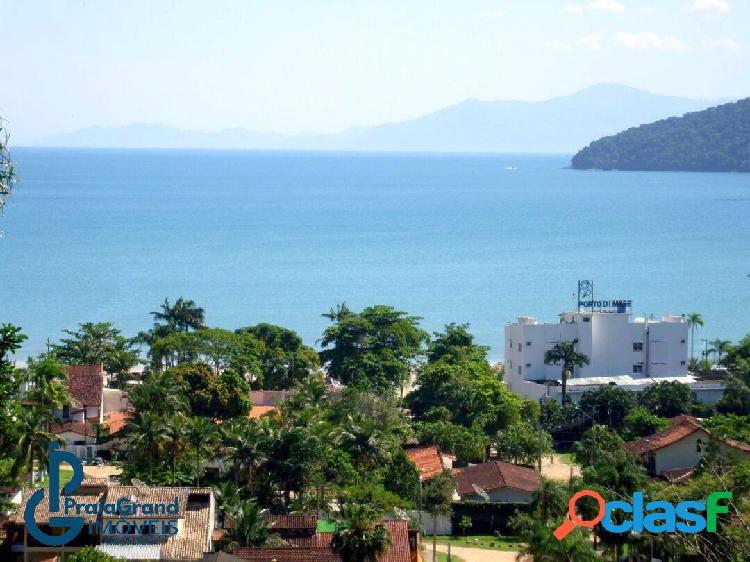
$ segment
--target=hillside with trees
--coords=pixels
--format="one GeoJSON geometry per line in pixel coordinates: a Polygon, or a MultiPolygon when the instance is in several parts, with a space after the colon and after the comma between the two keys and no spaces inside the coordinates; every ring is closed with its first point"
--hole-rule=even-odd
{"type": "Polygon", "coordinates": [[[739,101],[629,129],[615,135],[601,138],[578,152],[572,159],[572,168],[579,169],[664,171],[743,172],[750,172],[750,98],[739,101]]]}

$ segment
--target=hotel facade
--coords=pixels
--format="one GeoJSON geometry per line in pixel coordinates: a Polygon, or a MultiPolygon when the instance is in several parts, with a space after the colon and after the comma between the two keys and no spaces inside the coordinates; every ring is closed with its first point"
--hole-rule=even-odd
{"type": "Polygon", "coordinates": [[[630,313],[610,311],[578,311],[561,313],[557,323],[540,323],[536,318],[527,316],[519,317],[517,322],[506,325],[504,351],[506,374],[527,381],[539,383],[559,381],[561,374],[561,365],[546,365],[544,361],[545,352],[560,342],[575,342],[575,349],[589,358],[589,364],[573,369],[572,378],[584,378],[629,375],[633,378],[683,377],[687,375],[689,326],[683,315],[664,316],[660,321],[637,318],[632,321],[630,313]]]}

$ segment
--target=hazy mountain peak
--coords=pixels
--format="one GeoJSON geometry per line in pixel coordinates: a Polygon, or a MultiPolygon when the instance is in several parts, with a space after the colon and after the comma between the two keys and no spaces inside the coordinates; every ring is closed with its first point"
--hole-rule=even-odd
{"type": "Polygon", "coordinates": [[[253,132],[239,127],[210,132],[189,131],[151,123],[138,123],[117,127],[92,127],[41,139],[32,145],[44,146],[134,148],[202,148],[352,150],[521,152],[573,152],[597,138],[612,134],[627,128],[692,111],[698,111],[721,102],[658,95],[617,83],[594,84],[574,93],[537,102],[517,101],[487,101],[471,98],[415,119],[371,127],[355,127],[334,135],[308,133],[293,135],[253,132]]]}

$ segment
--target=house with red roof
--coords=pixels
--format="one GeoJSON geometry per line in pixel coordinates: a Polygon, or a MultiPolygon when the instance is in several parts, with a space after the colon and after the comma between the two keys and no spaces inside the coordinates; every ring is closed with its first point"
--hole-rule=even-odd
{"type": "Polygon", "coordinates": [[[438,446],[434,446],[410,448],[405,451],[408,457],[416,467],[419,473],[420,481],[424,482],[439,474],[445,470],[451,470],[455,459],[454,456],[442,453],[438,446]]]}
{"type": "MultiPolygon", "coordinates": [[[[295,516],[273,515],[265,517],[265,523],[280,536],[284,544],[270,548],[253,548],[249,547],[235,548],[232,555],[250,562],[341,562],[340,556],[333,551],[332,544],[334,532],[318,532],[317,527],[317,516],[295,516]]],[[[419,562],[420,554],[419,531],[409,529],[407,520],[387,520],[382,522],[389,532],[391,544],[378,559],[378,562],[419,562]]]]}
{"type": "Polygon", "coordinates": [[[68,377],[68,389],[72,400],[72,404],[52,413],[64,421],[102,423],[104,415],[104,368],[102,364],[94,365],[71,365],[67,367],[68,377]]]}
{"type": "Polygon", "coordinates": [[[693,470],[706,455],[710,440],[718,445],[717,451],[728,458],[737,457],[745,459],[750,458],[750,445],[732,440],[718,438],[712,435],[710,431],[703,427],[697,418],[682,415],[670,419],[671,427],[655,434],[626,443],[625,450],[639,460],[647,469],[650,475],[663,477],[672,482],[682,482],[692,474],[693,470]]]}
{"type": "Polygon", "coordinates": [[[462,501],[487,501],[501,503],[530,503],[533,499],[533,494],[541,488],[541,479],[539,474],[530,468],[496,460],[454,470],[454,476],[457,487],[457,492],[462,501]]]}

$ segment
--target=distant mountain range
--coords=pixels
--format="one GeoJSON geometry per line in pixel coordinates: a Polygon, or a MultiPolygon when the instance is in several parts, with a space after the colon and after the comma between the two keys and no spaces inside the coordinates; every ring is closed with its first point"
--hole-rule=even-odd
{"type": "Polygon", "coordinates": [[[291,135],[255,132],[239,128],[208,132],[190,131],[153,124],[135,124],[119,127],[93,127],[47,137],[28,144],[34,146],[112,148],[223,148],[246,149],[413,151],[472,152],[574,152],[594,139],[613,134],[629,127],[718,105],[723,100],[698,100],[659,95],[617,84],[603,84],[590,87],[569,95],[538,102],[468,100],[416,119],[371,127],[356,128],[330,135],[310,133],[291,135]]]}
{"type": "Polygon", "coordinates": [[[743,100],[632,128],[615,135],[599,139],[577,153],[572,160],[573,168],[580,169],[670,171],[750,172],[750,97],[743,100]]]}

